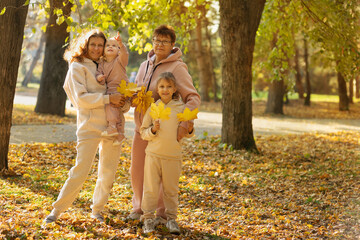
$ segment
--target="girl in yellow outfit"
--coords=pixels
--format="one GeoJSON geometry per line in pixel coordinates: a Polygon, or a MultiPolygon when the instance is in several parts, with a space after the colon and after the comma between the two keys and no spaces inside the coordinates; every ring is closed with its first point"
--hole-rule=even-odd
{"type": "MultiPolygon", "coordinates": [[[[176,89],[175,76],[169,72],[164,72],[158,77],[156,88],[160,98],[156,103],[158,105],[161,101],[167,107],[171,109],[170,119],[166,120],[153,120],[150,115],[150,108],[146,111],[140,131],[141,137],[149,142],[145,150],[146,154],[144,172],[144,185],[142,205],[141,206],[143,213],[142,219],[144,219],[144,233],[148,233],[154,231],[157,223],[155,216],[155,211],[157,207],[160,188],[160,184],[162,183],[164,194],[165,211],[167,218],[167,223],[166,225],[171,233],[179,234],[180,230],[176,222],[178,203],[178,189],[179,179],[181,172],[181,166],[182,152],[180,144],[177,139],[177,132],[179,124],[177,114],[182,113],[185,107],[184,103],[179,99],[179,95],[176,89]]],[[[188,121],[188,133],[185,137],[191,137],[193,134],[193,123],[188,121]]]]}

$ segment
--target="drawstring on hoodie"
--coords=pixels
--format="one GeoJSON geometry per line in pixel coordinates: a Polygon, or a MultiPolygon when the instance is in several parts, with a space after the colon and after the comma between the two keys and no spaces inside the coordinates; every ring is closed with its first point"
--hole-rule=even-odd
{"type": "MultiPolygon", "coordinates": [[[[146,93],[149,89],[153,74],[158,66],[162,64],[163,63],[158,63],[154,68],[151,75],[147,86],[146,91],[146,93]]],[[[149,64],[150,60],[148,60],[145,74],[143,80],[144,83],[146,77],[149,66],[149,64]]],[[[172,56],[176,51],[174,53],[174,49],[173,49],[168,57],[172,56]]]]}
{"type": "MultiPolygon", "coordinates": [[[[159,63],[159,64],[155,66],[151,74],[149,81],[147,85],[146,92],[149,90],[150,84],[154,73],[156,69],[160,64],[161,66],[161,63],[159,63]]],[[[147,63],[146,71],[144,76],[143,81],[144,81],[147,74],[147,72],[149,67],[149,63],[150,59],[147,63]]]]}

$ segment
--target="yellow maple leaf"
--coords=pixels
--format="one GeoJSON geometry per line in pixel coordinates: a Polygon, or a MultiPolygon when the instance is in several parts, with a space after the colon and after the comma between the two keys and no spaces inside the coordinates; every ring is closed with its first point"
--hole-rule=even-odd
{"type": "Polygon", "coordinates": [[[137,92],[141,90],[141,87],[138,87],[137,84],[131,82],[129,83],[128,83],[127,87],[129,91],[133,92],[137,92]]]}
{"type": "Polygon", "coordinates": [[[133,100],[133,104],[137,105],[136,106],[135,110],[138,112],[143,113],[146,111],[154,101],[154,100],[152,97],[152,91],[150,91],[146,92],[146,90],[145,86],[142,86],[140,91],[139,91],[137,95],[133,100]]]}
{"type": "Polygon", "coordinates": [[[124,80],[121,80],[121,81],[118,88],[117,86],[117,91],[122,94],[126,97],[132,97],[133,93],[134,93],[141,90],[141,87],[139,87],[134,83],[128,83],[124,80]]]}
{"type": "Polygon", "coordinates": [[[198,108],[197,108],[192,111],[188,108],[185,108],[184,112],[182,113],[177,114],[177,116],[180,122],[181,121],[187,121],[195,119],[197,119],[197,115],[199,111],[198,112],[198,108]]]}
{"type": "Polygon", "coordinates": [[[163,102],[159,102],[159,103],[157,106],[155,103],[151,103],[150,116],[155,120],[159,119],[164,120],[168,120],[170,117],[171,112],[171,108],[169,107],[165,108],[165,106],[163,102]]]}
{"type": "Polygon", "coordinates": [[[121,80],[120,85],[119,83],[119,87],[117,87],[117,91],[122,94],[125,94],[127,84],[125,80],[121,80]]]}

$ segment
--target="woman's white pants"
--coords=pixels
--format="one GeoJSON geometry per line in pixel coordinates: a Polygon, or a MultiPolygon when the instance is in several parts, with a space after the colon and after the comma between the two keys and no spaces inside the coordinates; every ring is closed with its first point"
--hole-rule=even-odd
{"type": "Polygon", "coordinates": [[[93,196],[92,212],[97,213],[101,212],[108,200],[109,195],[114,182],[120,155],[121,148],[118,146],[113,146],[113,139],[99,138],[92,138],[90,139],[79,140],[77,144],[77,157],[75,165],[70,170],[68,179],[66,181],[60,192],[57,200],[53,204],[54,210],[59,213],[64,211],[71,206],[75,199],[78,195],[91,169],[96,154],[99,146],[99,153],[98,176],[93,196]]]}

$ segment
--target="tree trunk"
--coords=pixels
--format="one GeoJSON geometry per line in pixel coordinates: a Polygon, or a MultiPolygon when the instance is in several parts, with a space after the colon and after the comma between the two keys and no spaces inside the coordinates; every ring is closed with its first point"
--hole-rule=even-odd
{"type": "Polygon", "coordinates": [[[296,44],[296,40],[295,43],[295,55],[294,59],[295,63],[295,67],[296,75],[295,74],[296,82],[296,92],[298,92],[299,98],[300,99],[304,99],[304,90],[303,85],[301,79],[300,67],[299,60],[299,50],[296,44]]]}
{"type": "Polygon", "coordinates": [[[24,6],[26,0],[0,0],[0,11],[6,6],[6,10],[4,14],[0,16],[0,43],[1,41],[0,50],[0,108],[2,109],[0,112],[0,173],[8,169],[8,154],[13,105],[20,59],[23,40],[25,22],[29,5],[24,6]]]}
{"type": "Polygon", "coordinates": [[[40,58],[43,47],[43,43],[45,42],[45,36],[46,35],[42,34],[40,40],[39,46],[36,52],[35,57],[34,57],[29,69],[27,72],[25,77],[23,81],[22,82],[22,86],[27,87],[28,84],[31,80],[33,75],[33,71],[37,63],[40,58]]]}
{"type": "MultiPolygon", "coordinates": [[[[265,113],[279,114],[283,114],[283,110],[284,100],[285,91],[284,80],[282,79],[273,79],[270,84],[269,87],[267,103],[265,111],[265,113]]],[[[273,48],[277,47],[276,46],[277,40],[277,34],[274,34],[273,37],[272,43],[271,43],[273,48]]]]}
{"type": "Polygon", "coordinates": [[[63,116],[65,115],[65,111],[66,95],[63,89],[63,85],[68,68],[67,62],[63,58],[65,40],[69,37],[69,33],[66,31],[67,25],[65,21],[60,25],[56,24],[57,16],[53,14],[54,8],[62,9],[64,16],[69,16],[71,12],[72,3],[69,2],[63,7],[63,0],[50,0],[50,16],[45,35],[46,35],[46,42],[44,62],[43,67],[43,71],[40,82],[40,89],[39,89],[35,112],[40,113],[45,113],[63,116]]]}
{"type": "Polygon", "coordinates": [[[202,42],[203,44],[202,27],[202,18],[200,17],[195,19],[197,24],[195,31],[196,35],[196,58],[198,66],[199,72],[199,77],[200,93],[202,101],[207,101],[207,103],[210,99],[209,94],[209,81],[211,81],[211,78],[209,78],[208,73],[208,69],[209,67],[206,62],[206,57],[204,48],[202,42]]]}
{"type": "Polygon", "coordinates": [[[355,95],[357,99],[360,98],[360,84],[359,86],[360,82],[360,76],[357,76],[355,82],[356,80],[355,95]]]}
{"type": "Polygon", "coordinates": [[[258,151],[254,140],[252,122],[252,64],[256,33],[265,4],[265,0],[244,0],[240,1],[236,0],[220,0],[220,13],[222,49],[222,88],[223,92],[222,96],[223,110],[222,141],[231,145],[236,149],[245,149],[256,152],[258,151]]]}
{"type": "Polygon", "coordinates": [[[265,111],[265,113],[282,114],[283,114],[284,92],[285,94],[284,87],[284,80],[273,80],[270,84],[269,89],[267,103],[265,111]]]}
{"type": "Polygon", "coordinates": [[[354,84],[354,79],[351,79],[349,82],[349,103],[354,103],[353,100],[354,91],[353,90],[354,86],[353,82],[354,84]]]}
{"type": "Polygon", "coordinates": [[[304,105],[306,106],[310,106],[311,102],[310,100],[311,96],[311,87],[310,80],[309,69],[309,65],[308,58],[309,60],[308,51],[308,46],[307,41],[304,37],[304,53],[305,69],[305,73],[306,91],[306,96],[304,101],[304,105]]]}
{"type": "Polygon", "coordinates": [[[349,100],[347,95],[347,91],[346,82],[342,74],[340,73],[337,74],[338,85],[339,103],[339,110],[342,111],[348,111],[349,109],[349,100]]]}
{"type": "Polygon", "coordinates": [[[213,98],[215,102],[218,102],[219,100],[218,95],[217,97],[218,87],[216,77],[214,69],[213,56],[212,52],[211,35],[209,31],[208,25],[209,25],[208,19],[206,19],[205,22],[205,29],[206,33],[205,33],[207,45],[206,50],[207,54],[206,52],[207,57],[206,58],[208,62],[210,78],[211,78],[211,81],[212,89],[214,97],[213,98]]]}

